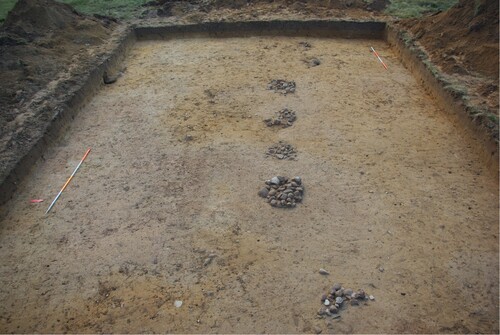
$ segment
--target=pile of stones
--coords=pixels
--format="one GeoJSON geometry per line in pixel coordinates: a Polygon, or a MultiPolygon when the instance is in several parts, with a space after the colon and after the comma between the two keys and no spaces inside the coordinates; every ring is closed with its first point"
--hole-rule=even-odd
{"type": "Polygon", "coordinates": [[[297,203],[301,202],[303,198],[304,190],[302,183],[301,177],[288,178],[281,176],[276,176],[265,182],[266,186],[259,191],[258,195],[267,199],[267,201],[272,207],[285,208],[295,207],[297,203]]]}
{"type": "Polygon", "coordinates": [[[376,300],[372,295],[367,295],[363,289],[356,291],[348,288],[346,289],[339,284],[335,283],[329,292],[321,297],[321,302],[323,306],[319,309],[318,314],[320,316],[325,316],[340,317],[339,313],[342,308],[349,304],[352,306],[357,306],[361,303],[367,300],[376,300]]]}
{"type": "Polygon", "coordinates": [[[312,46],[309,42],[305,41],[301,41],[300,43],[299,41],[299,46],[300,44],[303,48],[307,50],[311,48],[312,46]]]}
{"type": "Polygon", "coordinates": [[[296,88],[296,85],[294,81],[287,81],[279,79],[274,79],[276,80],[272,80],[268,85],[268,90],[273,90],[280,93],[285,95],[289,93],[294,93],[296,88]]]}
{"type": "Polygon", "coordinates": [[[266,156],[271,156],[277,158],[281,160],[286,159],[290,160],[294,160],[296,157],[296,150],[292,145],[287,143],[283,141],[279,141],[278,143],[269,148],[266,154],[266,156]]]}
{"type": "Polygon", "coordinates": [[[314,58],[305,59],[304,62],[304,64],[305,62],[308,68],[317,66],[321,64],[321,61],[317,58],[313,57],[314,58]]]}
{"type": "Polygon", "coordinates": [[[292,110],[286,108],[281,110],[280,110],[277,114],[275,118],[265,119],[264,121],[268,127],[277,126],[281,126],[284,128],[291,126],[296,119],[296,113],[292,110]]]}

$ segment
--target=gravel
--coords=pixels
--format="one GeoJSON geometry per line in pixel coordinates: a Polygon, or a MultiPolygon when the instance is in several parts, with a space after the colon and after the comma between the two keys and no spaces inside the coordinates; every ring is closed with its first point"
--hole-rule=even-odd
{"type": "Polygon", "coordinates": [[[266,155],[267,156],[269,156],[274,157],[281,160],[292,160],[296,159],[297,154],[296,150],[292,145],[287,143],[283,141],[279,141],[278,143],[272,146],[267,150],[266,155]]]}
{"type": "Polygon", "coordinates": [[[301,41],[300,43],[299,41],[299,45],[303,47],[303,48],[307,50],[311,48],[312,46],[309,42],[305,41],[301,41]]]}
{"type": "Polygon", "coordinates": [[[375,298],[373,296],[369,295],[362,289],[355,291],[349,288],[343,288],[340,283],[335,283],[331,289],[328,294],[323,294],[322,299],[322,303],[323,307],[328,306],[327,310],[323,309],[320,315],[324,317],[339,317],[340,310],[348,308],[348,306],[359,306],[364,301],[370,300],[374,301],[375,298]],[[324,302],[328,300],[328,305],[324,302]]]}
{"type": "Polygon", "coordinates": [[[308,68],[317,66],[321,64],[321,62],[318,58],[312,57],[314,58],[309,58],[304,60],[304,64],[305,62],[308,68]]]}
{"type": "MultiPolygon", "coordinates": [[[[271,206],[281,208],[291,208],[296,207],[296,204],[302,202],[304,191],[304,187],[302,184],[302,179],[299,177],[289,178],[281,176],[276,176],[265,182],[265,188],[268,192],[266,197],[267,201],[271,206]]],[[[264,188],[257,193],[262,197],[265,193],[264,188]]]]}
{"type": "Polygon", "coordinates": [[[280,79],[276,79],[271,81],[268,85],[268,90],[272,90],[278,93],[284,94],[285,95],[289,93],[294,93],[296,88],[296,85],[294,81],[288,81],[280,79]]]}
{"type": "Polygon", "coordinates": [[[274,118],[265,119],[264,121],[268,127],[279,126],[286,128],[292,126],[293,123],[296,119],[296,114],[294,111],[287,108],[285,108],[276,113],[276,117],[274,118]]]}

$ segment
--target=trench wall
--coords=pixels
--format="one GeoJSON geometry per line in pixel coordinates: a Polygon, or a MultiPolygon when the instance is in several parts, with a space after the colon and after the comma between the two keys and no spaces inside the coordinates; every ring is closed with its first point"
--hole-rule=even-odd
{"type": "Polygon", "coordinates": [[[276,35],[289,36],[379,39],[385,39],[399,55],[405,65],[422,84],[436,99],[441,108],[458,120],[471,135],[477,139],[485,164],[497,174],[498,170],[498,145],[481,131],[469,118],[464,108],[431,72],[422,61],[419,50],[410,50],[405,44],[401,35],[396,28],[383,22],[326,21],[322,20],[296,21],[286,21],[215,22],[184,25],[160,26],[137,26],[126,30],[113,52],[77,83],[65,100],[60,103],[56,114],[40,133],[41,135],[33,141],[31,148],[12,166],[8,167],[8,171],[0,171],[0,205],[6,203],[13,195],[22,179],[28,174],[38,159],[42,158],[45,150],[63,134],[79,111],[81,111],[103,84],[104,72],[115,73],[137,40],[165,40],[182,37],[230,37],[253,36],[271,36],[276,35]]]}

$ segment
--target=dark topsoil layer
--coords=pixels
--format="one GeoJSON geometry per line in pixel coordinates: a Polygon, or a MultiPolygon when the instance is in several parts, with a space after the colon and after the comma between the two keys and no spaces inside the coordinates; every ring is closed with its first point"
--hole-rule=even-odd
{"type": "MultiPolygon", "coordinates": [[[[54,116],[54,108],[60,99],[61,85],[69,87],[92,69],[108,50],[112,33],[122,25],[110,17],[81,15],[69,6],[50,0],[19,0],[0,29],[0,185],[18,160],[26,154],[34,141],[38,140],[54,116]]],[[[491,113],[498,115],[498,0],[462,1],[448,11],[423,18],[401,21],[400,26],[410,31],[414,37],[425,49],[433,62],[449,75],[464,77],[463,82],[473,100],[491,113]]],[[[363,0],[346,0],[342,1],[320,0],[289,1],[285,0],[192,0],[188,1],[154,0],[146,5],[141,15],[142,19],[173,16],[183,22],[219,20],[258,20],[260,16],[270,13],[299,13],[304,17],[323,18],[344,17],[365,19],[369,17],[380,16],[388,1],[376,0],[369,4],[363,0]]],[[[498,122],[492,122],[493,118],[484,118],[490,132],[498,134],[498,122]]]]}

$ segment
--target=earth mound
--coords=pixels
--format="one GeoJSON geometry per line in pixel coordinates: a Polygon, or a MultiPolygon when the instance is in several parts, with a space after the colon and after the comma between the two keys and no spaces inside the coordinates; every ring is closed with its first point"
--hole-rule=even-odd
{"type": "Polygon", "coordinates": [[[253,8],[257,8],[261,9],[265,7],[274,10],[287,8],[293,10],[305,13],[323,14],[328,15],[328,13],[324,13],[325,10],[334,9],[338,10],[349,9],[358,9],[367,11],[380,12],[384,10],[389,2],[388,0],[375,0],[371,1],[361,0],[339,0],[335,1],[329,0],[154,0],[147,3],[145,6],[155,8],[152,13],[150,10],[145,16],[169,16],[182,15],[192,11],[208,12],[216,10],[232,9],[241,10],[247,7],[251,10],[253,8]]]}
{"type": "Polygon", "coordinates": [[[473,1],[461,0],[446,12],[441,12],[417,19],[411,19],[400,22],[404,29],[410,32],[414,40],[424,48],[433,63],[439,67],[446,76],[455,91],[465,94],[463,98],[471,118],[485,129],[498,144],[499,134],[499,87],[498,83],[499,73],[499,2],[495,0],[481,0],[473,1]]]}
{"type": "Polygon", "coordinates": [[[490,78],[498,79],[499,73],[499,51],[498,47],[499,37],[499,2],[495,0],[484,0],[476,1],[460,0],[456,5],[445,12],[441,12],[424,18],[407,20],[403,24],[427,50],[435,61],[442,65],[442,69],[448,73],[469,74],[475,72],[490,78]]]}
{"type": "Polygon", "coordinates": [[[81,58],[90,53],[91,47],[103,44],[107,39],[115,24],[114,20],[109,18],[98,18],[83,15],[77,12],[68,5],[59,3],[53,0],[19,0],[9,13],[3,25],[0,29],[0,91],[0,103],[2,110],[0,117],[0,132],[2,136],[16,129],[11,123],[19,116],[21,106],[32,98],[35,93],[57,78],[59,73],[75,64],[75,57],[81,58]]]}

